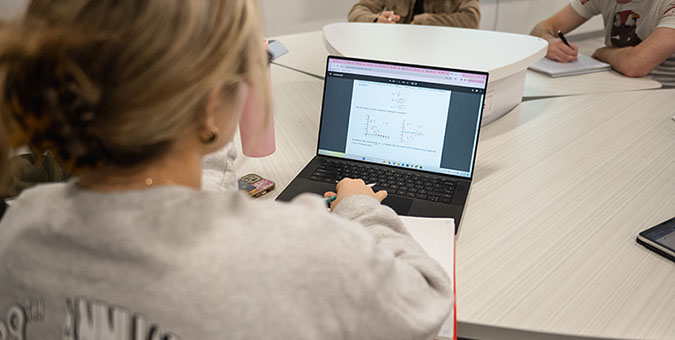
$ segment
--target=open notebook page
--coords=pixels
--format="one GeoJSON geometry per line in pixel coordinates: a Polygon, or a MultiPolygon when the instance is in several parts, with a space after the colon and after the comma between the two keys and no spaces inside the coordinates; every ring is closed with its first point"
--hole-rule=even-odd
{"type": "MultiPolygon", "coordinates": [[[[454,248],[454,235],[455,227],[453,218],[429,218],[402,216],[400,217],[408,229],[413,238],[418,242],[427,253],[431,257],[437,261],[447,273],[452,281],[453,291],[455,286],[454,267],[455,263],[454,258],[455,253],[454,248]]],[[[436,339],[455,339],[455,325],[456,323],[455,308],[443,324],[439,333],[436,339]]]]}
{"type": "Polygon", "coordinates": [[[552,77],[568,76],[602,71],[610,69],[610,65],[579,53],[578,55],[578,60],[574,62],[564,63],[553,61],[547,58],[544,58],[530,67],[532,70],[550,75],[552,77]]]}

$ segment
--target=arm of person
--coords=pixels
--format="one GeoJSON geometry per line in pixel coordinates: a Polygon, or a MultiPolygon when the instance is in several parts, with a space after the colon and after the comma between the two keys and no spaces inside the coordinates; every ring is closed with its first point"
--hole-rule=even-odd
{"type": "MultiPolygon", "coordinates": [[[[379,203],[379,198],[369,194],[356,194],[335,201],[334,213],[344,218],[357,222],[374,238],[375,242],[349,242],[354,246],[353,257],[364,257],[359,261],[364,267],[357,280],[350,279],[351,284],[360,286],[364,298],[357,312],[361,320],[354,330],[355,334],[345,338],[380,339],[388,338],[407,339],[431,338],[437,334],[440,326],[450,313],[453,305],[453,293],[450,279],[440,265],[430,258],[410,235],[400,219],[392,209],[379,203]]],[[[338,185],[338,196],[341,189],[338,185]]]]}
{"type": "Polygon", "coordinates": [[[648,74],[664,61],[675,54],[675,28],[658,27],[645,40],[636,46],[617,48],[604,47],[596,50],[592,57],[609,64],[617,71],[629,77],[642,77],[648,74]]]}
{"type": "Polygon", "coordinates": [[[353,6],[348,15],[348,22],[375,22],[378,18],[380,13],[385,9],[384,0],[361,0],[353,6]]]}
{"type": "Polygon", "coordinates": [[[588,19],[578,13],[569,4],[551,17],[537,24],[529,35],[541,37],[549,42],[546,57],[552,60],[560,62],[571,62],[577,60],[578,46],[573,44],[567,46],[557,35],[558,30],[564,34],[568,33],[585,23],[588,19]]]}
{"type": "Polygon", "coordinates": [[[413,24],[425,25],[446,26],[479,29],[480,17],[480,13],[478,0],[463,0],[454,12],[450,13],[425,13],[414,16],[413,24]]]}

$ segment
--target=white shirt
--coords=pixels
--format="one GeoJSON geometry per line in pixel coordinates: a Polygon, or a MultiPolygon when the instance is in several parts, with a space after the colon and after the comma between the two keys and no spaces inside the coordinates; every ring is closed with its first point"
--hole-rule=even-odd
{"type": "MultiPolygon", "coordinates": [[[[570,4],[577,13],[587,19],[599,14],[603,16],[605,28],[605,46],[617,48],[637,45],[644,40],[657,28],[662,27],[675,29],[675,0],[634,0],[625,4],[620,4],[613,0],[571,0],[570,4]]],[[[675,54],[654,70],[651,74],[657,80],[668,86],[675,86],[675,54]]]]}

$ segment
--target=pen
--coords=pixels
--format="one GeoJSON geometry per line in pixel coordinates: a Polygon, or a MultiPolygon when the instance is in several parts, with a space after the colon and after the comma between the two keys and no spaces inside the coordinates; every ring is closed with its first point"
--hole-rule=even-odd
{"type": "MultiPolygon", "coordinates": [[[[337,195],[324,199],[326,203],[330,203],[336,200],[337,196],[337,195]]],[[[370,188],[374,187],[377,183],[371,183],[369,184],[365,185],[370,188]]]]}
{"type": "MultiPolygon", "coordinates": [[[[383,11],[381,11],[383,12],[379,14],[381,15],[383,15],[381,14],[387,11],[387,7],[385,7],[383,11]]],[[[391,21],[391,17],[387,17],[387,20],[391,21]]]]}
{"type": "MultiPolygon", "coordinates": [[[[386,18],[389,20],[387,21],[392,21],[391,17],[386,18]]],[[[384,12],[388,11],[386,7],[385,7],[383,12],[384,12]]]]}
{"type": "Polygon", "coordinates": [[[559,30],[558,30],[557,34],[558,36],[562,41],[565,44],[569,47],[571,47],[569,43],[563,33],[559,30]]]}

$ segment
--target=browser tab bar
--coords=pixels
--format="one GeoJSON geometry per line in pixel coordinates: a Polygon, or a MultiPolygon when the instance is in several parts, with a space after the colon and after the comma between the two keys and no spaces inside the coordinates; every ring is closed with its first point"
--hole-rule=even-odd
{"type": "Polygon", "coordinates": [[[449,85],[479,88],[485,88],[487,77],[486,75],[463,72],[458,72],[428,68],[386,64],[351,60],[333,59],[329,59],[328,71],[332,72],[351,73],[378,77],[391,78],[403,78],[410,81],[419,81],[449,85]]]}

